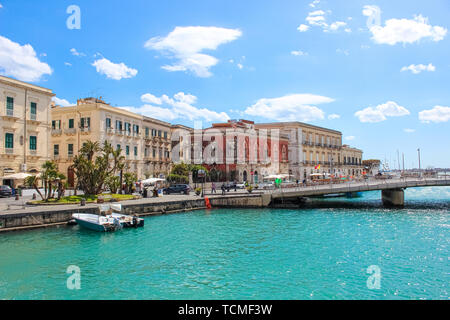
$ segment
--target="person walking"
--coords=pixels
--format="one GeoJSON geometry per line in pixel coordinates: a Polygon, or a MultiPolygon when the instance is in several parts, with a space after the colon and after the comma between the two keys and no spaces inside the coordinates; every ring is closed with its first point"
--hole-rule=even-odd
{"type": "Polygon", "coordinates": [[[222,193],[222,195],[225,195],[225,186],[223,183],[221,187],[222,193]]]}
{"type": "Polygon", "coordinates": [[[216,194],[216,186],[214,182],[212,184],[212,193],[216,194]]]}

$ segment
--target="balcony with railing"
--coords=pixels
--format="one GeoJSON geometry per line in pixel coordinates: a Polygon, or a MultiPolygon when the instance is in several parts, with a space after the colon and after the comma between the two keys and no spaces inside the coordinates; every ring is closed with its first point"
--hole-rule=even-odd
{"type": "Polygon", "coordinates": [[[5,120],[14,121],[18,120],[18,117],[14,115],[14,110],[8,109],[6,110],[6,114],[1,117],[5,120]]]}
{"type": "Polygon", "coordinates": [[[91,127],[84,127],[80,128],[80,133],[86,135],[91,133],[91,127]]]}
{"type": "Polygon", "coordinates": [[[70,135],[75,135],[77,131],[76,132],[76,128],[68,128],[64,130],[64,133],[67,135],[72,136],[70,135]]]}
{"type": "Polygon", "coordinates": [[[61,136],[62,132],[62,130],[60,129],[53,128],[51,132],[52,136],[61,136]]]}
{"type": "Polygon", "coordinates": [[[0,156],[3,157],[9,158],[13,158],[17,156],[19,156],[16,152],[14,148],[4,148],[0,149],[0,156]]]}

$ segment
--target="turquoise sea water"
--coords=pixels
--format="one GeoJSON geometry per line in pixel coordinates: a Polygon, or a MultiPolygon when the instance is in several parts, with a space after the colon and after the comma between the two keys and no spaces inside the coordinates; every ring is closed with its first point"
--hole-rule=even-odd
{"type": "Polygon", "coordinates": [[[321,206],[298,210],[224,210],[202,211],[147,218],[145,228],[106,234],[92,232],[73,227],[63,227],[14,233],[0,234],[0,299],[449,299],[450,295],[450,188],[424,188],[406,190],[407,207],[400,210],[383,208],[380,203],[380,192],[365,193],[363,198],[320,200],[321,206]],[[68,290],[66,270],[71,264],[81,268],[81,290],[68,290]],[[377,264],[381,271],[381,287],[378,291],[367,288],[367,267],[377,264]]]}

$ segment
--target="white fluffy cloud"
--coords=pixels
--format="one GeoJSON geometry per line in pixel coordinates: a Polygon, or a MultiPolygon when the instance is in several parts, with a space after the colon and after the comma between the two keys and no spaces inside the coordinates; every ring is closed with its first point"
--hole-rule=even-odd
{"type": "Polygon", "coordinates": [[[321,0],[315,0],[308,5],[313,8],[315,8],[318,4],[319,6],[320,1],[321,0]]]}
{"type": "Polygon", "coordinates": [[[295,51],[291,51],[291,54],[295,56],[307,56],[308,54],[308,53],[301,50],[293,50],[295,51]]]}
{"type": "Polygon", "coordinates": [[[124,63],[117,64],[112,62],[105,58],[97,60],[92,64],[96,69],[98,73],[105,75],[110,79],[116,80],[120,80],[123,78],[131,78],[136,76],[138,72],[136,69],[131,68],[127,67],[124,63]]]}
{"type": "Polygon", "coordinates": [[[436,69],[434,65],[430,63],[431,64],[426,65],[422,64],[414,65],[416,64],[411,64],[410,66],[406,66],[401,69],[401,72],[410,71],[414,74],[418,74],[422,72],[423,71],[434,72],[436,69]]]}
{"type": "Polygon", "coordinates": [[[447,29],[440,26],[433,26],[429,24],[428,19],[420,15],[414,17],[414,19],[393,19],[387,20],[384,27],[376,25],[371,27],[370,30],[373,36],[372,38],[375,43],[393,45],[400,43],[405,44],[418,42],[423,39],[430,39],[436,42],[443,40],[447,33],[447,29]]]}
{"type": "MultiPolygon", "coordinates": [[[[326,15],[331,13],[331,11],[316,10],[308,13],[308,15],[305,19],[308,24],[302,24],[296,29],[301,32],[305,32],[309,30],[311,26],[318,27],[322,28],[323,32],[337,32],[341,29],[344,29],[345,32],[351,32],[351,29],[347,27],[347,23],[342,21],[336,21],[329,24],[327,21],[326,15]]],[[[315,8],[315,5],[311,7],[315,8]]]]}
{"type": "Polygon", "coordinates": [[[145,48],[159,51],[172,59],[176,60],[175,64],[162,66],[162,68],[168,71],[189,71],[200,77],[208,77],[212,75],[209,69],[218,63],[218,59],[210,55],[201,52],[205,50],[215,50],[221,45],[238,39],[243,33],[237,29],[230,29],[215,27],[189,26],[191,27],[177,27],[165,37],[155,37],[148,40],[145,44],[145,48]]]}
{"type": "Polygon", "coordinates": [[[404,131],[406,133],[414,133],[416,130],[415,129],[405,128],[404,131]]]}
{"type": "Polygon", "coordinates": [[[36,52],[30,44],[21,45],[7,38],[0,36],[0,74],[17,78],[18,80],[35,82],[40,80],[42,76],[46,74],[50,75],[52,74],[52,70],[49,65],[39,60],[36,55],[36,52]]]}
{"type": "Polygon", "coordinates": [[[355,115],[361,122],[366,123],[375,123],[385,121],[389,117],[399,117],[408,115],[411,113],[404,107],[400,106],[396,103],[392,101],[388,101],[387,103],[379,105],[375,108],[371,107],[366,108],[355,113],[355,115]]]}
{"type": "Polygon", "coordinates": [[[123,107],[124,109],[151,117],[167,120],[184,119],[188,119],[192,121],[197,120],[204,120],[209,122],[218,121],[225,121],[231,118],[224,112],[217,112],[204,108],[200,108],[193,106],[197,101],[197,97],[193,95],[180,92],[171,97],[165,95],[158,97],[152,94],[148,93],[141,96],[141,100],[146,104],[138,108],[132,107],[123,107]],[[155,104],[159,106],[150,105],[152,104],[155,104]]]}
{"type": "Polygon", "coordinates": [[[425,123],[439,123],[446,122],[450,121],[450,107],[442,106],[436,106],[432,109],[428,110],[426,110],[419,112],[419,120],[425,123]]]}
{"type": "Polygon", "coordinates": [[[310,28],[308,25],[302,24],[296,29],[301,32],[305,32],[309,30],[310,28]]]}
{"type": "Polygon", "coordinates": [[[336,114],[330,114],[328,117],[329,120],[333,120],[340,119],[341,117],[340,115],[336,114]]]}
{"type": "Polygon", "coordinates": [[[81,52],[78,52],[75,48],[71,48],[73,49],[70,49],[71,54],[75,56],[82,57],[86,56],[87,55],[81,52]]]}
{"type": "Polygon", "coordinates": [[[356,137],[354,136],[349,136],[345,137],[345,140],[348,141],[352,141],[356,139],[356,137]]]}
{"type": "Polygon", "coordinates": [[[65,99],[61,99],[57,97],[53,97],[52,100],[56,103],[54,104],[64,107],[73,106],[76,104],[71,103],[67,100],[65,99]]]}
{"type": "Polygon", "coordinates": [[[334,102],[334,99],[322,96],[310,94],[293,94],[277,98],[264,98],[259,100],[253,105],[247,108],[244,112],[246,115],[255,116],[278,121],[302,121],[306,122],[310,121],[321,120],[325,119],[325,112],[316,106],[316,105],[334,102]]]}

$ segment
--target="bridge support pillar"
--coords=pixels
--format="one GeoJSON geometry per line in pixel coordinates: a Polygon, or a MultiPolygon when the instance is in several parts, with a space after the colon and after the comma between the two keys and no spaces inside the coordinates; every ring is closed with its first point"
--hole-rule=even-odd
{"type": "Polygon", "coordinates": [[[402,189],[395,189],[391,190],[382,190],[382,200],[384,205],[389,206],[404,206],[404,190],[402,189]]]}

